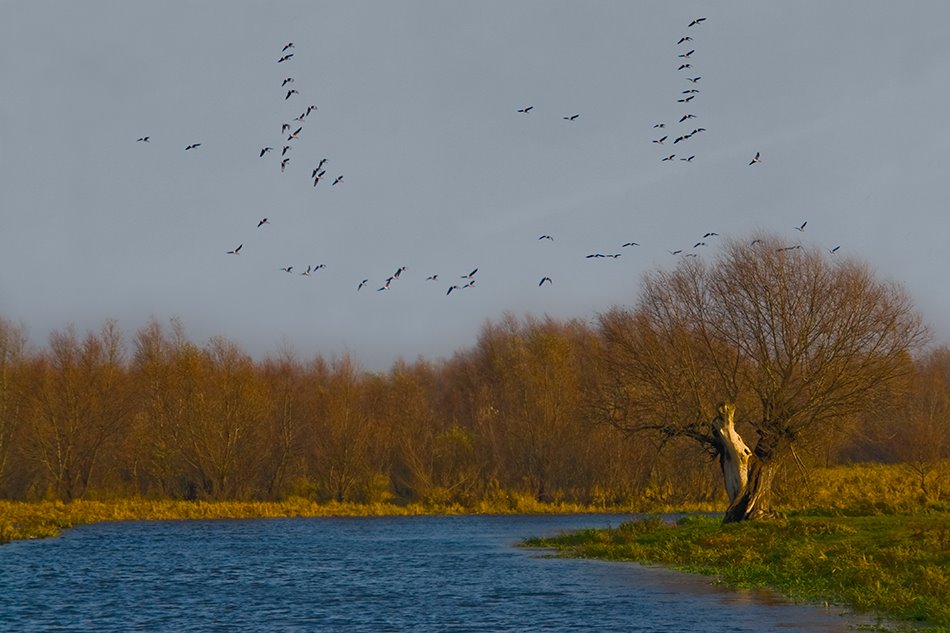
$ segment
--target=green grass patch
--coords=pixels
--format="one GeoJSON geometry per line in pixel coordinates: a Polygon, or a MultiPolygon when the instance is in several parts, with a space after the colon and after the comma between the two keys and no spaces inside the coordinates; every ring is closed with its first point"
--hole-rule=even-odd
{"type": "Polygon", "coordinates": [[[602,530],[585,530],[553,537],[529,539],[524,545],[557,549],[562,555],[663,565],[686,571],[715,576],[730,587],[771,588],[794,600],[817,603],[828,602],[907,621],[928,625],[932,631],[950,631],[950,512],[854,517],[797,516],[783,520],[722,524],[718,517],[689,517],[672,524],[655,517],[602,530]]]}

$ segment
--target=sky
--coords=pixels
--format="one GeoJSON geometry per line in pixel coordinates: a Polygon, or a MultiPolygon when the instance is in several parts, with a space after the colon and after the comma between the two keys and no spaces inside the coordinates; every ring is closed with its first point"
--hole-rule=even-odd
{"type": "Polygon", "coordinates": [[[223,335],[258,359],[289,348],[302,358],[348,354],[368,370],[386,370],[397,358],[438,360],[475,345],[483,324],[511,315],[590,320],[611,306],[635,304],[642,276],[689,253],[714,259],[720,241],[767,230],[789,241],[866,261],[881,278],[903,283],[938,342],[950,342],[948,175],[950,59],[945,33],[950,3],[775,1],[694,2],[528,1],[164,2],[0,1],[0,317],[25,326],[33,344],[42,347],[50,332],[72,326],[81,334],[114,319],[129,336],[151,320],[179,319],[195,343],[223,335]],[[323,157],[326,173],[315,186],[310,174],[323,157]]]}

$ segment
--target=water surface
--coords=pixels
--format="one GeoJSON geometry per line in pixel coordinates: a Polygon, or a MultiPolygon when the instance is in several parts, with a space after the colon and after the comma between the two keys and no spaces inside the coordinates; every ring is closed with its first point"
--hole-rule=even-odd
{"type": "Polygon", "coordinates": [[[0,547],[0,629],[18,630],[311,631],[394,631],[417,630],[480,631],[607,631],[680,632],[721,631],[759,633],[766,631],[835,632],[851,630],[856,618],[839,616],[838,611],[785,603],[766,592],[733,591],[715,587],[705,578],[639,565],[546,557],[542,551],[515,547],[522,538],[584,527],[617,525],[628,517],[617,515],[559,515],[551,516],[501,516],[332,518],[104,523],[77,527],[54,539],[15,542],[0,547]]]}

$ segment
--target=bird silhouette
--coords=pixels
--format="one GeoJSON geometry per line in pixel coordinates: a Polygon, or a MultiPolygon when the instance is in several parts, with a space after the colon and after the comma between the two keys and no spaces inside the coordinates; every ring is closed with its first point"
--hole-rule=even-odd
{"type": "Polygon", "coordinates": [[[282,134],[285,133],[291,129],[291,125],[287,123],[283,123],[282,125],[281,132],[282,134]]]}
{"type": "Polygon", "coordinates": [[[690,95],[690,96],[683,98],[677,100],[678,103],[688,103],[693,99],[695,98],[695,95],[690,95]]]}
{"type": "Polygon", "coordinates": [[[692,114],[686,114],[678,121],[681,123],[689,119],[697,118],[696,117],[696,115],[692,114]]]}
{"type": "Polygon", "coordinates": [[[639,246],[639,244],[635,242],[627,242],[623,244],[622,247],[639,246]]]}
{"type": "Polygon", "coordinates": [[[358,284],[357,291],[361,290],[361,288],[367,284],[369,280],[368,279],[364,279],[358,284]]]}
{"type": "Polygon", "coordinates": [[[293,42],[289,42],[283,47],[281,52],[286,52],[289,48],[294,48],[294,44],[293,42]]]}
{"type": "Polygon", "coordinates": [[[701,246],[706,246],[706,243],[701,241],[694,244],[693,249],[694,247],[694,249],[701,246]]]}
{"type": "Polygon", "coordinates": [[[668,137],[666,135],[658,139],[653,140],[653,143],[662,144],[663,144],[668,137]]]}
{"type": "Polygon", "coordinates": [[[579,116],[579,114],[573,114],[575,115],[568,116],[564,116],[563,119],[568,121],[572,121],[576,120],[579,116]]]}
{"type": "Polygon", "coordinates": [[[437,281],[438,279],[438,274],[433,274],[435,275],[431,275],[426,278],[427,281],[437,281]]]}
{"type": "Polygon", "coordinates": [[[749,164],[750,166],[759,163],[761,163],[760,152],[757,152],[749,164]]]}
{"type": "Polygon", "coordinates": [[[699,25],[707,19],[705,17],[701,17],[693,20],[688,24],[688,27],[699,25]]]}
{"type": "Polygon", "coordinates": [[[283,146],[281,156],[285,156],[286,153],[292,149],[292,146],[288,145],[284,145],[286,146],[283,146]]]}
{"type": "Polygon", "coordinates": [[[682,249],[676,249],[678,250],[673,250],[669,251],[672,255],[676,255],[682,253],[682,249]]]}
{"type": "Polygon", "coordinates": [[[691,64],[687,63],[683,64],[681,64],[678,68],[678,70],[682,70],[691,68],[692,67],[691,64]]]}
{"type": "Polygon", "coordinates": [[[293,139],[299,139],[299,133],[302,132],[302,127],[298,127],[298,129],[293,132],[288,136],[287,140],[288,142],[293,139]]]}
{"type": "Polygon", "coordinates": [[[545,234],[546,235],[542,235],[537,239],[540,240],[546,240],[553,241],[553,236],[545,234]]]}
{"type": "Polygon", "coordinates": [[[461,289],[461,287],[457,285],[451,285],[448,289],[446,293],[446,297],[447,296],[451,294],[453,290],[457,290],[461,289]]]}
{"type": "Polygon", "coordinates": [[[683,36],[685,37],[680,38],[676,45],[678,45],[688,41],[692,41],[693,38],[692,38],[688,36],[683,36]]]}
{"type": "Polygon", "coordinates": [[[706,232],[703,237],[704,239],[707,238],[715,236],[719,236],[719,234],[715,232],[706,232]]]}
{"type": "Polygon", "coordinates": [[[700,76],[696,76],[698,77],[688,78],[687,79],[687,80],[695,84],[696,83],[703,78],[700,76]]]}
{"type": "Polygon", "coordinates": [[[677,55],[680,58],[684,58],[688,59],[695,51],[695,49],[694,49],[682,54],[677,55]]]}
{"type": "Polygon", "coordinates": [[[295,89],[291,89],[286,93],[285,100],[289,99],[293,94],[300,94],[298,93],[300,92],[295,89]]]}
{"type": "Polygon", "coordinates": [[[227,251],[227,254],[231,254],[235,255],[239,254],[241,250],[243,247],[243,243],[237,247],[233,250],[227,251]]]}
{"type": "Polygon", "coordinates": [[[203,144],[199,143],[197,143],[186,146],[185,151],[191,150],[201,146],[203,144]]]}
{"type": "Polygon", "coordinates": [[[290,160],[289,158],[284,158],[286,159],[281,160],[280,165],[281,173],[283,173],[287,165],[289,164],[290,160]]]}
{"type": "Polygon", "coordinates": [[[658,123],[653,125],[653,128],[665,128],[665,123],[658,123]]]}
{"type": "Polygon", "coordinates": [[[661,162],[666,161],[670,161],[674,159],[675,155],[676,154],[672,154],[662,159],[661,162]]]}
{"type": "Polygon", "coordinates": [[[331,185],[335,185],[342,182],[343,181],[343,177],[344,176],[340,175],[331,183],[331,185]]]}
{"type": "Polygon", "coordinates": [[[291,77],[286,77],[282,82],[281,87],[287,86],[286,85],[286,84],[295,82],[293,81],[295,80],[291,77]]]}
{"type": "Polygon", "coordinates": [[[542,277],[538,285],[541,286],[546,282],[550,283],[548,284],[553,284],[553,283],[550,277],[546,276],[542,277]]]}
{"type": "Polygon", "coordinates": [[[149,136],[145,136],[137,139],[137,142],[150,142],[150,138],[149,136]]]}
{"type": "Polygon", "coordinates": [[[279,60],[278,58],[278,63],[283,63],[281,62],[287,61],[293,57],[294,55],[293,53],[282,56],[279,60]]]}
{"type": "Polygon", "coordinates": [[[267,217],[265,217],[258,222],[257,227],[259,228],[265,224],[269,224],[269,221],[267,217]]]}
{"type": "Polygon", "coordinates": [[[807,220],[800,225],[801,226],[793,227],[797,230],[804,233],[805,227],[807,224],[807,220]]]}
{"type": "Polygon", "coordinates": [[[266,153],[273,150],[273,147],[263,147],[260,152],[259,157],[263,157],[266,153]]]}
{"type": "Polygon", "coordinates": [[[692,162],[695,157],[695,155],[691,155],[691,156],[684,158],[680,158],[681,161],[690,162],[692,162]]]}
{"type": "Polygon", "coordinates": [[[527,106],[527,107],[517,110],[518,113],[529,113],[533,108],[533,106],[527,106]]]}
{"type": "Polygon", "coordinates": [[[829,253],[833,255],[834,254],[840,249],[840,245],[829,249],[829,253]]]}
{"type": "Polygon", "coordinates": [[[473,269],[470,273],[466,275],[462,275],[461,278],[470,279],[472,279],[477,272],[478,268],[473,269]]]}
{"type": "Polygon", "coordinates": [[[293,266],[288,266],[286,267],[282,267],[281,270],[285,272],[290,273],[292,272],[293,266]]]}

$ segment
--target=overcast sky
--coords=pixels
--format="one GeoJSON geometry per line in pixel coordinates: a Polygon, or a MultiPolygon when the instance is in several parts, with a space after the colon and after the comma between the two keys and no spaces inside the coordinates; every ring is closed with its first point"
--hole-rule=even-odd
{"type": "Polygon", "coordinates": [[[179,318],[196,343],[221,334],[259,358],[289,346],[303,358],[349,352],[367,369],[386,369],[397,357],[441,359],[474,343],[484,322],[512,314],[589,319],[612,305],[634,304],[643,272],[676,264],[674,249],[713,258],[718,240],[763,231],[867,261],[880,277],[903,282],[940,343],[950,341],[948,157],[950,97],[949,2],[555,2],[381,2],[85,2],[0,0],[0,316],[26,325],[35,344],[72,323],[81,334],[114,318],[129,335],[152,319],[179,318]],[[475,286],[445,293],[475,267],[475,286]],[[327,174],[314,187],[311,172],[323,157],[327,174]],[[402,265],[407,268],[385,291],[376,290],[402,265]],[[304,128],[291,142],[281,124],[304,128]],[[300,123],[292,121],[312,105],[318,107],[300,123]],[[675,145],[676,137],[706,129],[675,145]],[[598,252],[619,258],[586,258],[598,252]]]}

